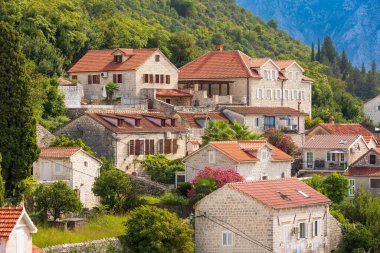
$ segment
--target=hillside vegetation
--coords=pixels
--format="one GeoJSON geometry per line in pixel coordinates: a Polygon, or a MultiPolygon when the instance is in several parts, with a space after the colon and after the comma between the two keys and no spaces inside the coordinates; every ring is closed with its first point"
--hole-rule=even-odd
{"type": "Polygon", "coordinates": [[[315,115],[327,120],[330,115],[335,115],[338,121],[362,121],[361,101],[348,93],[344,87],[337,92],[346,95],[344,101],[337,99],[326,74],[324,66],[316,62],[310,62],[310,48],[298,41],[293,39],[284,31],[278,30],[275,22],[265,23],[250,12],[236,5],[235,1],[231,0],[85,0],[18,0],[14,1],[0,0],[0,18],[15,25],[22,35],[24,52],[31,63],[32,74],[39,78],[34,78],[36,89],[36,111],[38,119],[55,121],[51,128],[60,123],[60,118],[63,114],[55,94],[50,94],[53,99],[47,99],[46,90],[54,90],[55,84],[51,79],[60,75],[89,49],[99,49],[123,47],[139,48],[150,47],[158,47],[179,67],[209,50],[214,50],[215,44],[223,43],[226,50],[231,49],[240,50],[254,57],[271,57],[277,59],[287,59],[292,58],[298,60],[307,71],[308,75],[315,80],[313,98],[315,115]],[[341,109],[351,104],[355,110],[347,113],[341,109]],[[50,102],[49,106],[43,105],[50,102]],[[52,84],[48,85],[48,79],[52,84]]]}

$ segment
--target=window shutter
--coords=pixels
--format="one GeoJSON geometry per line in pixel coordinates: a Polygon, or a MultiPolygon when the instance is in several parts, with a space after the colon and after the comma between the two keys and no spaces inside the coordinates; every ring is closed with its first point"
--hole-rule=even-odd
{"type": "Polygon", "coordinates": [[[171,139],[164,139],[164,153],[166,154],[170,154],[171,152],[170,148],[171,144],[171,139]]]}
{"type": "Polygon", "coordinates": [[[92,84],[92,76],[90,75],[88,75],[88,84],[92,84]]]}
{"type": "Polygon", "coordinates": [[[259,89],[257,87],[256,92],[256,98],[259,99],[260,98],[259,95],[259,89]]]}
{"type": "Polygon", "coordinates": [[[152,139],[153,140],[149,140],[149,144],[150,152],[149,150],[150,154],[155,154],[154,144],[154,140],[152,139]]]}
{"type": "Polygon", "coordinates": [[[155,83],[159,83],[160,81],[160,77],[157,73],[155,76],[155,83]]]}
{"type": "Polygon", "coordinates": [[[177,144],[177,139],[173,139],[173,154],[176,154],[178,149],[177,144]]]}
{"type": "Polygon", "coordinates": [[[123,77],[122,79],[122,74],[119,74],[118,77],[118,83],[122,83],[123,81],[122,82],[123,77]]]}
{"type": "Polygon", "coordinates": [[[144,83],[149,83],[149,75],[148,74],[144,74],[144,83]]]}
{"type": "Polygon", "coordinates": [[[136,156],[140,155],[140,141],[138,140],[134,141],[136,142],[135,149],[135,155],[138,155],[136,156]]]}
{"type": "Polygon", "coordinates": [[[152,79],[154,79],[153,74],[150,74],[149,77],[149,83],[153,83],[154,80],[152,79]]]}
{"type": "Polygon", "coordinates": [[[148,139],[145,139],[145,153],[146,155],[151,154],[150,151],[150,143],[148,139]]]}
{"type": "Polygon", "coordinates": [[[117,83],[117,74],[113,74],[113,82],[116,83],[117,83]]]}
{"type": "Polygon", "coordinates": [[[166,75],[166,84],[170,84],[170,75],[166,75]]]}
{"type": "Polygon", "coordinates": [[[164,83],[165,75],[161,74],[163,75],[160,75],[160,83],[164,83]]]}
{"type": "Polygon", "coordinates": [[[134,140],[130,140],[130,145],[129,149],[130,155],[135,155],[135,147],[134,140]]]}
{"type": "Polygon", "coordinates": [[[158,152],[159,154],[163,154],[164,152],[164,141],[165,140],[161,139],[159,141],[158,150],[159,148],[158,152]]]}

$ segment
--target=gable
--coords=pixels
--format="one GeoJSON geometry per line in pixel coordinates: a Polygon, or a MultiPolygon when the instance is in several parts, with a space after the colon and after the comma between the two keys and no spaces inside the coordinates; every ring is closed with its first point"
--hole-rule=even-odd
{"type": "Polygon", "coordinates": [[[268,59],[268,61],[264,63],[261,67],[261,69],[274,70],[278,70],[279,72],[280,68],[270,59],[268,59]]]}

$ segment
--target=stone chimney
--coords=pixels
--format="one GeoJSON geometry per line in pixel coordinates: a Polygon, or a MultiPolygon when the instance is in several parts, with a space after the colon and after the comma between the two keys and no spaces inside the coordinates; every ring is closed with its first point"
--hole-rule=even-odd
{"type": "Polygon", "coordinates": [[[216,47],[216,51],[223,51],[223,44],[217,44],[216,47]]]}
{"type": "Polygon", "coordinates": [[[335,120],[334,116],[331,116],[329,119],[329,123],[331,124],[335,124],[335,120]]]}
{"type": "Polygon", "coordinates": [[[300,113],[301,103],[301,102],[298,102],[298,110],[300,113]]]}

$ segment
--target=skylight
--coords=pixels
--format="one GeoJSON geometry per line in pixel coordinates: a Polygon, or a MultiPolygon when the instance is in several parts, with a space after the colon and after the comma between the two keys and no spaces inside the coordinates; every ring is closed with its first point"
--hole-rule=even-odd
{"type": "Polygon", "coordinates": [[[340,140],[339,144],[347,144],[347,140],[340,140]]]}
{"type": "Polygon", "coordinates": [[[296,190],[297,192],[306,198],[309,198],[310,196],[301,190],[296,190]]]}

